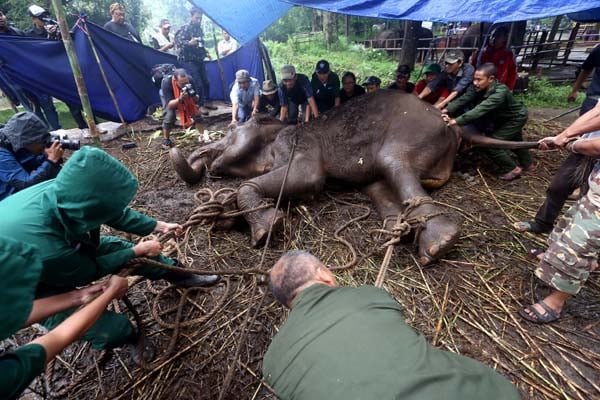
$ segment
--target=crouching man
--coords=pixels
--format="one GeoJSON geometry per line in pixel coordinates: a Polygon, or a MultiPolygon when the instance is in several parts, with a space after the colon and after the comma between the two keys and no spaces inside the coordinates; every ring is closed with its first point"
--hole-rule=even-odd
{"type": "Polygon", "coordinates": [[[62,162],[63,150],[58,141],[45,148],[51,139],[47,126],[32,112],[20,112],[11,117],[4,127],[0,129],[0,201],[12,194],[41,182],[54,178],[58,173],[62,162]]]}
{"type": "Polygon", "coordinates": [[[316,258],[309,253],[300,251],[290,251],[281,257],[270,273],[273,294],[281,304],[291,309],[287,319],[273,339],[263,360],[263,376],[281,399],[311,400],[320,399],[338,400],[357,399],[449,400],[515,400],[521,399],[515,387],[502,376],[480,362],[452,353],[436,349],[406,324],[400,306],[386,291],[372,286],[350,287],[338,287],[334,275],[316,258]]]}
{"type": "Polygon", "coordinates": [[[186,129],[194,124],[197,131],[201,136],[204,130],[203,120],[198,108],[197,104],[199,97],[194,81],[188,75],[184,69],[175,69],[172,76],[165,76],[161,84],[161,88],[164,99],[163,124],[162,123],[163,137],[162,145],[165,147],[172,147],[173,143],[170,139],[170,133],[175,124],[176,119],[178,114],[183,129],[186,129]]]}

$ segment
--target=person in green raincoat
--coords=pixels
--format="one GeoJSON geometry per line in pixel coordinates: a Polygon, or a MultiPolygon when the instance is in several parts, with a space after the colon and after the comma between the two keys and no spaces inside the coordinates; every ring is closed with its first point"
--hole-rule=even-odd
{"type": "MultiPolygon", "coordinates": [[[[135,244],[114,236],[100,236],[100,227],[104,224],[115,229],[143,236],[156,232],[182,231],[181,225],[159,221],[128,208],[138,188],[137,180],[125,166],[104,151],[85,146],[73,154],[65,164],[56,178],[26,189],[11,196],[0,203],[0,214],[3,220],[0,226],[0,236],[9,236],[19,241],[35,245],[39,250],[43,265],[36,293],[36,299],[65,292],[91,283],[107,275],[116,273],[130,260],[137,257],[153,257],[164,263],[175,265],[177,261],[160,254],[161,245],[158,241],[150,240],[135,244]]],[[[129,344],[136,345],[138,335],[126,316],[105,310],[97,323],[82,337],[96,349],[109,349],[129,344]]],[[[180,287],[214,285],[219,277],[214,275],[205,276],[167,271],[142,264],[134,270],[134,274],[153,279],[165,279],[180,287]]],[[[67,318],[74,310],[67,310],[42,321],[43,325],[51,329],[67,318]]],[[[153,351],[149,342],[148,347],[148,352],[153,351]]]]}
{"type": "Polygon", "coordinates": [[[15,350],[0,354],[0,399],[16,399],[29,385],[33,379],[44,371],[46,364],[67,346],[79,338],[100,316],[111,301],[124,295],[128,286],[126,278],[112,276],[107,282],[34,301],[35,290],[42,270],[42,262],[36,249],[27,244],[0,237],[0,340],[7,338],[22,328],[37,322],[57,312],[87,304],[47,334],[15,350]]]}

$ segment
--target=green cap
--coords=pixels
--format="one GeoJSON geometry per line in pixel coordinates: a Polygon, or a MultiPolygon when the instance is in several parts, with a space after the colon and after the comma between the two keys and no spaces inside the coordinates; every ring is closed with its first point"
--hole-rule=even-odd
{"type": "Polygon", "coordinates": [[[424,74],[433,73],[437,74],[441,73],[441,67],[439,64],[435,63],[431,64],[429,64],[424,67],[423,72],[424,74]]]}

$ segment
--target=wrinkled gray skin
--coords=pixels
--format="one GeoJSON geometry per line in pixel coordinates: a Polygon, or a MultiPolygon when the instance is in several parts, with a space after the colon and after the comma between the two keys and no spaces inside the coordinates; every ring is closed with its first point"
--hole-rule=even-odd
{"type": "MultiPolygon", "coordinates": [[[[243,176],[260,175],[242,184],[238,190],[238,207],[242,210],[254,208],[261,204],[263,198],[276,198],[281,188],[294,138],[298,140],[284,190],[284,198],[292,198],[321,191],[328,177],[355,187],[362,187],[372,200],[382,218],[395,217],[402,211],[401,202],[417,197],[429,196],[423,187],[434,188],[442,186],[450,177],[454,160],[462,138],[473,145],[503,148],[536,147],[537,143],[505,142],[481,136],[468,135],[458,128],[448,128],[442,119],[438,110],[414,96],[396,91],[381,90],[374,93],[356,98],[325,114],[325,118],[300,126],[285,126],[274,123],[259,124],[255,119],[234,129],[222,143],[212,145],[213,149],[202,157],[191,160],[197,165],[206,163],[211,171],[215,170],[214,164],[229,148],[216,158],[214,147],[226,147],[226,143],[246,144],[237,148],[237,153],[228,151],[236,171],[248,167],[243,176]],[[213,161],[211,165],[206,156],[209,152],[213,161]]],[[[450,249],[459,236],[459,226],[445,215],[429,218],[418,234],[419,255],[421,264],[427,264],[437,259],[450,249]]],[[[264,242],[272,219],[279,225],[284,217],[281,212],[273,208],[250,213],[245,216],[251,228],[252,244],[258,246],[264,242]]],[[[425,216],[443,211],[433,204],[423,204],[415,209],[408,217],[425,216]]],[[[196,173],[194,180],[200,180],[203,168],[190,168],[188,172],[196,173]]],[[[222,172],[223,166],[221,161],[217,166],[222,172]]]]}
{"type": "MultiPolygon", "coordinates": [[[[354,186],[365,187],[383,218],[398,215],[403,202],[414,198],[429,196],[421,184],[423,180],[430,186],[439,187],[449,179],[460,141],[456,132],[445,125],[438,110],[413,95],[391,91],[379,91],[371,95],[361,96],[346,106],[335,109],[324,119],[296,128],[285,128],[277,137],[276,142],[292,143],[291,137],[297,134],[297,147],[283,191],[285,198],[322,191],[326,178],[331,178],[354,186]]],[[[452,247],[459,236],[459,226],[444,214],[428,219],[419,231],[417,240],[421,264],[427,264],[439,258],[452,247]]],[[[238,191],[238,208],[245,210],[259,206],[263,198],[276,198],[279,192],[285,175],[287,159],[275,160],[271,172],[250,180],[250,185],[242,184],[238,191]]],[[[282,213],[274,209],[267,209],[244,215],[252,230],[252,244],[256,246],[264,242],[272,219],[279,223],[282,219],[282,213]]],[[[415,217],[437,214],[443,211],[433,204],[422,204],[408,216],[415,217]]]]}

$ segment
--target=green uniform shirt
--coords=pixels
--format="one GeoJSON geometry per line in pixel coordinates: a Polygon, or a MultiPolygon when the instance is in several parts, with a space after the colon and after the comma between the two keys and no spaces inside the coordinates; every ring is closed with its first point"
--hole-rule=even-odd
{"type": "MultiPolygon", "coordinates": [[[[18,242],[10,238],[0,237],[0,340],[5,339],[19,330],[26,322],[31,312],[36,288],[42,268],[41,261],[37,252],[33,247],[27,244],[18,242]]],[[[35,344],[24,346],[14,351],[0,355],[0,399],[15,399],[45,367],[46,352],[42,346],[35,344]]]]}
{"type": "Polygon", "coordinates": [[[45,369],[46,351],[40,344],[30,344],[21,347],[14,351],[0,355],[0,399],[15,399],[26,389],[36,376],[42,373],[45,369]]]}
{"type": "Polygon", "coordinates": [[[494,123],[494,127],[499,127],[507,122],[517,120],[526,120],[528,115],[527,109],[524,104],[517,100],[507,86],[495,80],[486,93],[477,92],[473,86],[470,86],[465,94],[449,103],[446,108],[451,116],[463,113],[456,118],[457,125],[463,126],[481,118],[485,117],[494,123]],[[469,111],[462,113],[466,106],[472,107],[469,111]]]}
{"type": "Polygon", "coordinates": [[[385,291],[372,286],[332,288],[324,285],[316,284],[302,291],[294,301],[292,311],[270,345],[263,361],[263,375],[282,400],[478,400],[486,399],[503,400],[516,400],[520,398],[516,388],[501,375],[478,361],[434,348],[420,335],[405,323],[399,304],[385,291]]]}
{"type": "Polygon", "coordinates": [[[92,234],[104,224],[119,230],[143,236],[150,234],[156,225],[156,221],[126,207],[137,192],[137,181],[124,165],[103,151],[87,146],[77,151],[66,163],[56,178],[23,190],[0,202],[0,214],[2,218],[0,234],[37,247],[42,258],[43,269],[40,281],[47,286],[68,288],[85,285],[97,278],[99,273],[124,264],[135,256],[133,249],[127,248],[105,255],[94,256],[94,249],[98,244],[98,238],[92,234]]]}

